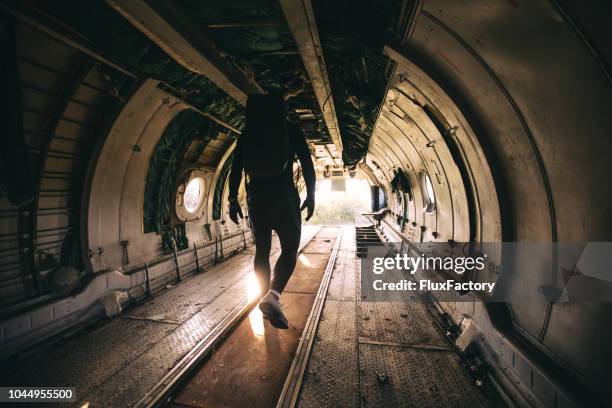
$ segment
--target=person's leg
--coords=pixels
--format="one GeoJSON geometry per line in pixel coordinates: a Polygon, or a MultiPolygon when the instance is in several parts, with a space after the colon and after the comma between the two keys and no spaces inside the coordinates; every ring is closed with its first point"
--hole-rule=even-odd
{"type": "Polygon", "coordinates": [[[271,248],[271,227],[261,220],[251,217],[251,225],[255,240],[255,246],[254,269],[261,293],[263,295],[267,293],[270,287],[270,282],[271,268],[269,259],[271,248]]]}
{"type": "Polygon", "coordinates": [[[280,294],[284,289],[294,270],[296,263],[301,235],[301,218],[299,208],[299,195],[298,197],[297,207],[289,208],[285,214],[286,214],[275,227],[281,246],[281,253],[274,267],[274,273],[271,284],[271,288],[280,294]]]}
{"type": "Polygon", "coordinates": [[[275,272],[269,290],[262,298],[259,307],[265,317],[276,328],[285,329],[289,328],[287,319],[284,314],[280,302],[280,293],[284,288],[294,269],[296,261],[300,238],[301,228],[301,220],[299,208],[299,196],[294,188],[293,194],[281,194],[265,197],[271,199],[269,217],[270,225],[277,233],[281,246],[281,254],[274,268],[275,272]]]}
{"type": "MultiPolygon", "coordinates": [[[[260,282],[260,286],[263,296],[258,306],[262,313],[265,319],[269,320],[274,327],[281,329],[289,329],[288,321],[282,310],[280,302],[280,291],[271,286],[269,279],[270,275],[270,270],[269,257],[266,257],[268,272],[266,278],[269,280],[266,282],[268,286],[264,290],[263,273],[260,282]]],[[[284,254],[286,255],[284,247],[281,255],[275,266],[275,271],[284,254]]],[[[294,255],[293,266],[295,266],[295,257],[294,255]]],[[[269,233],[268,237],[271,237],[271,229],[269,233]]],[[[279,234],[279,238],[283,243],[283,241],[279,234]]]]}

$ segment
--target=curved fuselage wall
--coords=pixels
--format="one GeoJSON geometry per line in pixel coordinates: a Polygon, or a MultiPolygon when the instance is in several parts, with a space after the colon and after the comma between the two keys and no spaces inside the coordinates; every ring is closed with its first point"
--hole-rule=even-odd
{"type": "Polygon", "coordinates": [[[87,235],[91,264],[94,271],[113,269],[124,269],[126,257],[122,254],[121,241],[127,241],[130,264],[141,264],[161,254],[161,238],[156,232],[144,234],[143,229],[143,206],[145,183],[149,162],[156,145],[170,121],[187,106],[179,102],[170,103],[171,96],[157,87],[157,81],[149,80],[144,83],[132,96],[110,130],[100,153],[93,176],[89,199],[89,210],[87,216],[87,235]]]}
{"type": "MultiPolygon", "coordinates": [[[[509,2],[470,6],[466,2],[426,1],[419,17],[406,56],[435,79],[448,94],[472,128],[490,169],[490,175],[474,171],[475,182],[491,177],[496,188],[478,196],[477,206],[491,214],[492,202],[498,202],[501,233],[496,235],[495,218],[482,217],[482,241],[503,237],[504,241],[543,242],[611,241],[612,221],[608,211],[612,206],[612,174],[609,169],[612,146],[609,142],[609,130],[612,124],[609,108],[612,104],[612,88],[600,64],[579,35],[550,2],[526,2],[516,6],[509,2]]],[[[558,286],[562,277],[554,271],[553,258],[544,256],[535,269],[533,260],[518,260],[517,271],[508,284],[508,307],[516,330],[579,378],[585,379],[595,390],[607,389],[608,345],[612,339],[612,333],[606,329],[611,309],[609,304],[551,303],[536,289],[548,285],[558,286]]],[[[422,153],[438,147],[425,147],[414,140],[417,135],[432,132],[421,125],[427,118],[417,115],[420,103],[410,88],[414,86],[430,99],[431,91],[413,74],[407,71],[387,98],[368,153],[381,167],[378,173],[381,184],[388,183],[391,168],[398,163],[406,163],[415,191],[414,232],[407,232],[412,240],[422,228],[424,241],[457,239],[468,226],[462,210],[464,203],[461,191],[449,177],[446,188],[433,177],[435,195],[440,197],[435,214],[424,215],[415,175],[422,168],[435,173],[435,166],[430,165],[432,158],[422,153]],[[437,231],[433,238],[427,231],[437,231]]],[[[448,120],[449,105],[439,99],[437,108],[452,126],[457,120],[448,120]]],[[[452,173],[452,164],[440,156],[437,164],[448,174],[452,173]]],[[[472,156],[468,161],[473,169],[481,159],[472,156]]]]}

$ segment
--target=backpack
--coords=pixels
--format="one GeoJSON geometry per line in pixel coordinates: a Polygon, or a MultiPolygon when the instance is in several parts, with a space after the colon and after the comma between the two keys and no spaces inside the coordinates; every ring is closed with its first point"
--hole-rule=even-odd
{"type": "Polygon", "coordinates": [[[250,177],[271,177],[279,175],[283,172],[289,163],[290,149],[284,100],[279,96],[268,94],[255,94],[248,97],[246,107],[246,129],[240,137],[242,157],[245,171],[250,177]]]}

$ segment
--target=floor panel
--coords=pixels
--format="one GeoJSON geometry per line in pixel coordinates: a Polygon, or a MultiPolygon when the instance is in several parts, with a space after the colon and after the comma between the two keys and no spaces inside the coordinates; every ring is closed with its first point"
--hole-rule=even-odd
{"type": "Polygon", "coordinates": [[[280,394],[315,298],[315,296],[335,242],[335,238],[318,239],[321,233],[328,235],[333,232],[336,237],[340,229],[326,227],[304,249],[297,262],[295,270],[282,295],[281,301],[290,326],[288,330],[277,330],[264,320],[257,308],[252,311],[248,318],[244,319],[219,348],[172,401],[174,407],[270,407],[275,405],[280,394]]]}
{"type": "Polygon", "coordinates": [[[359,336],[372,340],[413,345],[426,344],[441,346],[448,346],[448,342],[441,330],[436,326],[425,304],[420,301],[411,300],[406,302],[360,302],[359,309],[359,336]]]}
{"type": "MultiPolygon", "coordinates": [[[[358,271],[359,260],[355,258],[355,248],[345,244],[343,237],[343,242],[338,252],[334,272],[331,277],[327,295],[327,299],[338,300],[355,301],[359,290],[360,279],[358,271]]],[[[345,234],[351,235],[350,229],[345,234]]]]}
{"type": "Polygon", "coordinates": [[[127,312],[126,316],[179,323],[183,322],[213,300],[217,296],[244,279],[246,274],[250,272],[253,250],[241,254],[239,258],[231,259],[204,273],[196,276],[191,279],[188,285],[178,285],[173,288],[150,299],[143,305],[127,312]]]}
{"type": "Polygon", "coordinates": [[[0,377],[2,385],[41,386],[76,386],[80,395],[86,394],[92,389],[108,380],[148,350],[152,349],[163,338],[176,329],[177,325],[171,324],[118,318],[82,335],[78,336],[54,349],[44,352],[44,355],[35,355],[5,368],[0,373],[0,377]]]}
{"type": "Polygon", "coordinates": [[[303,253],[299,255],[296,267],[296,271],[301,269],[302,273],[294,273],[285,288],[283,293],[288,292],[307,293],[316,294],[320,284],[321,278],[325,270],[330,254],[303,253]]]}
{"type": "MultiPolygon", "coordinates": [[[[364,285],[370,285],[375,276],[361,276],[360,260],[355,257],[355,230],[344,234],[330,282],[322,315],[297,401],[299,407],[322,407],[488,407],[487,401],[462,364],[462,360],[435,321],[430,308],[423,300],[421,292],[402,292],[382,294],[372,291],[362,294],[360,280],[365,277],[364,285]]],[[[389,271],[389,281],[411,278],[398,271],[389,271]]]]}
{"type": "Polygon", "coordinates": [[[358,344],[355,340],[357,335],[356,328],[355,303],[335,300],[327,300],[324,307],[319,325],[315,342],[310,360],[304,376],[299,406],[311,408],[326,407],[359,407],[359,400],[358,344]]]}
{"type": "MultiPolygon", "coordinates": [[[[360,260],[355,257],[356,248],[354,230],[347,228],[343,235],[332,272],[321,316],[297,401],[301,407],[474,407],[487,406],[487,402],[462,363],[461,357],[449,343],[419,293],[398,293],[386,298],[376,295],[365,298],[361,292],[360,260]]],[[[0,378],[5,385],[76,386],[80,405],[87,401],[94,407],[116,407],[132,405],[139,400],[241,302],[251,287],[247,275],[252,271],[252,249],[227,260],[202,274],[189,278],[118,317],[53,347],[1,369],[0,378]]],[[[290,321],[290,330],[277,330],[264,321],[257,308],[241,322],[172,402],[174,407],[268,407],[276,404],[289,370],[331,253],[339,228],[326,227],[304,249],[282,298],[283,307],[290,321]]],[[[309,239],[314,230],[306,227],[302,242],[309,239]]]]}
{"type": "Polygon", "coordinates": [[[416,350],[408,348],[360,344],[359,349],[359,359],[361,371],[361,399],[363,407],[484,407],[488,406],[485,400],[460,364],[459,356],[453,352],[416,350]]]}
{"type": "MultiPolygon", "coordinates": [[[[197,275],[188,278],[117,317],[106,321],[91,329],[49,347],[21,360],[11,362],[0,369],[0,381],[3,385],[60,386],[76,386],[78,401],[76,407],[87,401],[93,407],[117,407],[133,405],[159,381],[235,307],[245,298],[249,289],[249,279],[245,279],[252,270],[253,249],[248,249],[197,275]]],[[[307,242],[319,228],[305,227],[302,236],[302,243],[307,242]]],[[[274,237],[272,261],[278,256],[278,241],[274,237]]]]}
{"type": "Polygon", "coordinates": [[[305,311],[310,311],[315,296],[310,294],[283,293],[283,308],[290,323],[290,330],[277,330],[263,319],[258,309],[254,309],[250,314],[234,331],[197,374],[173,401],[183,405],[198,407],[272,407],[281,392],[285,377],[289,369],[308,315],[305,311]]]}

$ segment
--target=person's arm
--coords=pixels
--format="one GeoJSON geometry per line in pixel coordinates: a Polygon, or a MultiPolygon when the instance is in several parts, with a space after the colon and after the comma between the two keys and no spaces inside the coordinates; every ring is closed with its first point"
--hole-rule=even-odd
{"type": "Polygon", "coordinates": [[[242,151],[240,141],[239,139],[233,153],[232,165],[229,177],[229,193],[228,197],[229,203],[229,214],[230,218],[234,223],[238,224],[238,217],[243,218],[242,211],[238,203],[237,198],[238,192],[242,178],[243,168],[242,151]]]}
{"type": "Polygon", "coordinates": [[[294,135],[295,151],[302,168],[302,173],[306,186],[307,196],[300,209],[302,210],[307,207],[308,211],[306,221],[310,219],[314,212],[315,196],[316,176],[312,159],[309,149],[303,134],[299,128],[295,125],[294,135]]]}
{"type": "Polygon", "coordinates": [[[314,196],[316,181],[316,177],[312,158],[307,143],[301,130],[296,125],[295,130],[295,138],[294,138],[296,145],[295,151],[302,168],[302,174],[304,178],[308,195],[314,196]]]}

